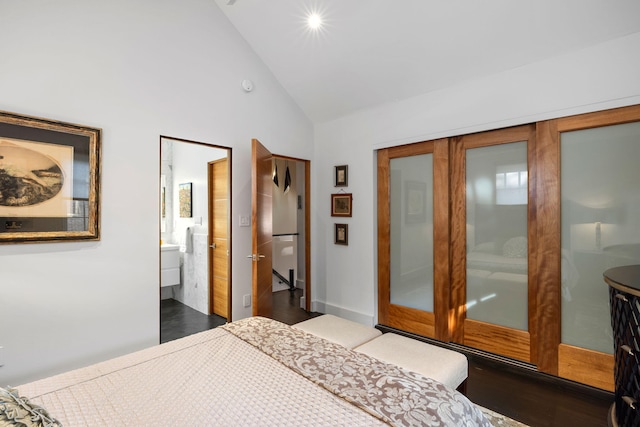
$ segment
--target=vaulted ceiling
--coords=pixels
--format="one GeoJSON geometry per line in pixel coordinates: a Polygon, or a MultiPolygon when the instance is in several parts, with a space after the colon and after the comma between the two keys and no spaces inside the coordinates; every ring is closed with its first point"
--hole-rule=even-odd
{"type": "Polygon", "coordinates": [[[632,0],[315,0],[214,0],[290,95],[312,121],[318,123],[354,113],[359,110],[426,93],[467,80],[519,67],[640,31],[640,1],[632,0]],[[324,21],[319,29],[310,31],[305,20],[311,12],[319,13],[324,21]]]}

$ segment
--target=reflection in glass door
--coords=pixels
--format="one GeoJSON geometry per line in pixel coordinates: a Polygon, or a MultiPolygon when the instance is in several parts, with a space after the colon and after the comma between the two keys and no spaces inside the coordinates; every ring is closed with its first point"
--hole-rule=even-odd
{"type": "Polygon", "coordinates": [[[526,331],[528,327],[528,256],[527,233],[528,192],[527,143],[523,141],[466,150],[466,208],[467,250],[466,259],[467,269],[466,318],[526,331]]]}
{"type": "Polygon", "coordinates": [[[433,200],[432,196],[433,178],[433,157],[430,153],[415,156],[391,159],[390,164],[391,173],[390,178],[391,203],[390,212],[390,251],[391,255],[390,276],[390,300],[391,304],[413,308],[433,313],[433,200]]]}
{"type": "Polygon", "coordinates": [[[537,302],[530,300],[530,237],[531,223],[529,219],[531,190],[530,186],[532,166],[529,159],[535,148],[535,127],[530,125],[458,137],[454,142],[452,164],[452,202],[453,206],[451,247],[452,257],[452,301],[457,309],[454,333],[455,342],[526,362],[532,362],[531,347],[530,315],[537,302]]]}
{"type": "Polygon", "coordinates": [[[381,324],[445,341],[450,340],[449,323],[450,297],[449,286],[449,253],[448,249],[449,229],[448,169],[449,143],[443,139],[380,150],[378,154],[378,255],[379,259],[378,282],[378,317],[381,324]]]}
{"type": "Polygon", "coordinates": [[[561,339],[564,344],[609,354],[614,351],[609,308],[608,290],[603,281],[603,273],[607,268],[640,263],[640,169],[637,164],[640,157],[640,123],[630,123],[561,133],[561,146],[562,258],[561,270],[562,284],[561,304],[562,322],[561,339]]]}

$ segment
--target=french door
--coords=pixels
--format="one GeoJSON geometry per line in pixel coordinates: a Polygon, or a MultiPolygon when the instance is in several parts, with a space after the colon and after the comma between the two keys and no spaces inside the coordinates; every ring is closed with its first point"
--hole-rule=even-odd
{"type": "Polygon", "coordinates": [[[452,299],[455,315],[452,341],[531,363],[531,340],[530,313],[536,313],[535,303],[535,283],[530,272],[529,263],[534,261],[529,248],[533,246],[529,216],[531,207],[529,186],[530,178],[534,177],[535,129],[534,125],[512,128],[452,138],[452,165],[451,200],[454,214],[451,219],[451,251],[453,260],[451,277],[452,299]]]}
{"type": "Polygon", "coordinates": [[[456,138],[424,142],[378,151],[379,323],[445,341],[452,341],[530,362],[529,304],[535,304],[529,297],[528,203],[529,153],[535,144],[534,127],[525,127],[456,138]],[[511,251],[504,256],[504,247],[511,251]]]}
{"type": "Polygon", "coordinates": [[[449,286],[442,285],[449,282],[449,258],[448,245],[449,237],[448,216],[448,165],[449,149],[447,139],[381,150],[378,154],[378,194],[379,318],[380,323],[419,334],[448,341],[449,333],[448,317],[449,305],[449,286]]]}

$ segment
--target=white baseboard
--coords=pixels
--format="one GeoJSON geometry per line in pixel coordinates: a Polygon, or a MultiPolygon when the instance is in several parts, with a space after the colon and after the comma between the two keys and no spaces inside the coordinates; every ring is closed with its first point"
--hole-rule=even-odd
{"type": "Polygon", "coordinates": [[[311,307],[312,311],[327,314],[331,314],[342,318],[360,323],[367,326],[374,326],[374,316],[358,312],[341,307],[330,305],[320,301],[312,301],[311,307]]]}

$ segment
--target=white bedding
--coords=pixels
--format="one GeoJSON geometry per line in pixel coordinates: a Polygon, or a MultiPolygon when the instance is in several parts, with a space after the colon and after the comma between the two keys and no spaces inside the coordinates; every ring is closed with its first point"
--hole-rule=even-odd
{"type": "Polygon", "coordinates": [[[331,425],[360,426],[391,425],[490,425],[479,409],[460,394],[434,381],[366,357],[275,321],[261,318],[249,318],[208,331],[91,366],[17,387],[21,396],[29,397],[31,402],[43,407],[65,426],[308,426],[331,425]]]}
{"type": "Polygon", "coordinates": [[[467,269],[486,270],[493,272],[502,272],[527,275],[528,260],[524,257],[511,257],[483,252],[472,251],[467,254],[467,269]]]}

